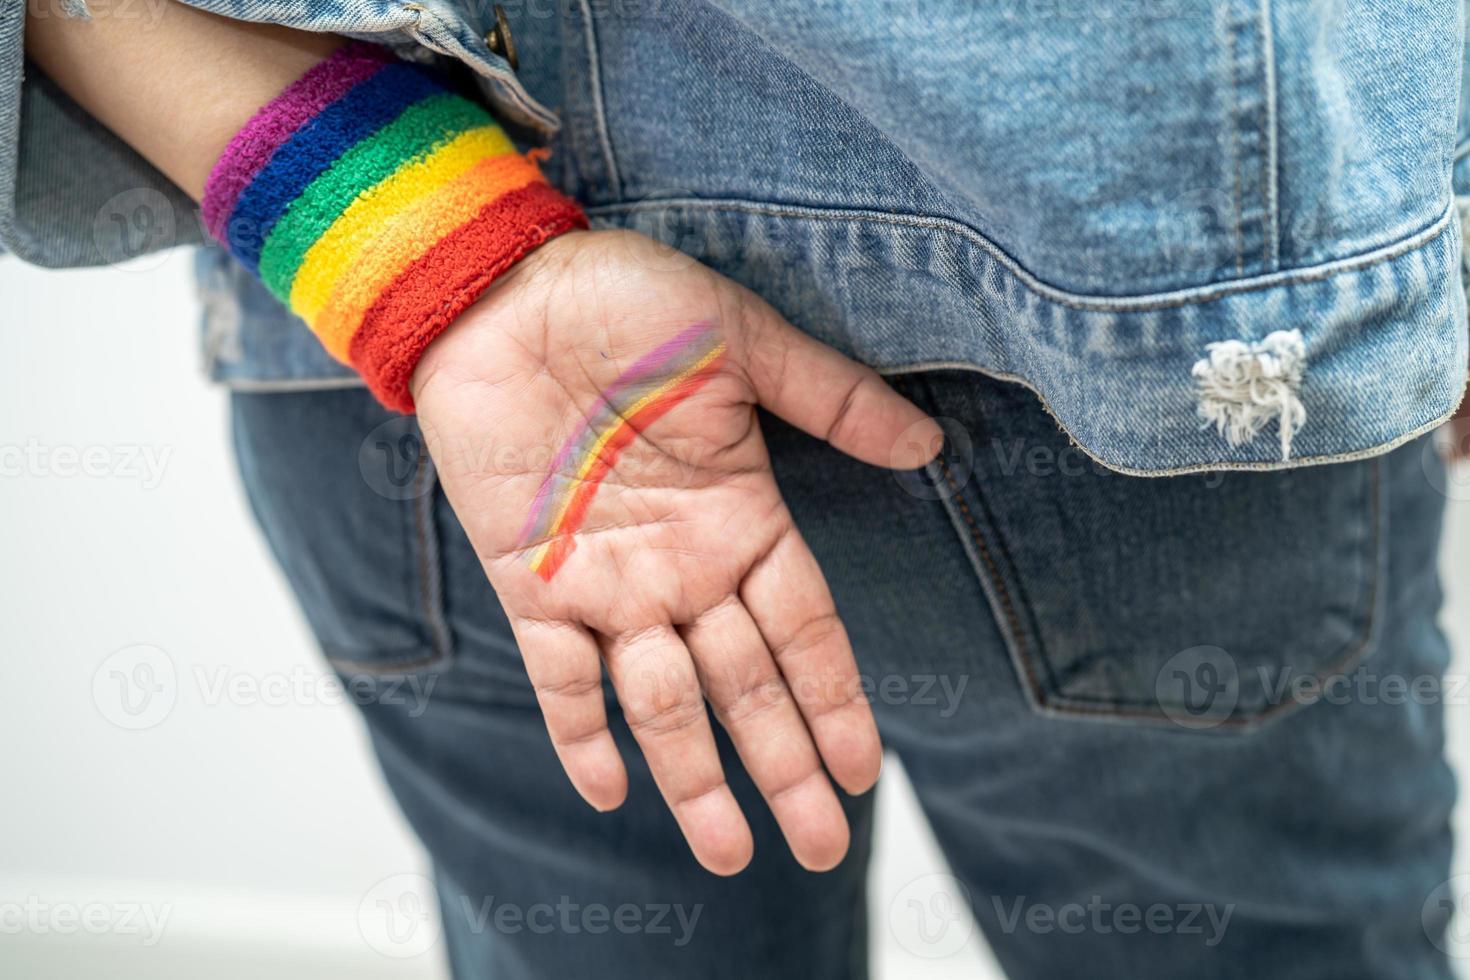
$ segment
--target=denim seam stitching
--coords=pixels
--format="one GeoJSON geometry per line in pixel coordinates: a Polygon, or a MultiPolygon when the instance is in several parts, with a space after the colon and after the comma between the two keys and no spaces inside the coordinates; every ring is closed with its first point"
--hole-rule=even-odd
{"type": "MultiPolygon", "coordinates": [[[[1025,699],[1037,711],[1043,707],[1039,694],[1043,689],[1032,672],[1034,665],[1026,652],[1029,634],[1022,627],[1016,607],[1005,581],[979,530],[977,521],[966,502],[960,486],[948,464],[942,448],[939,454],[924,467],[932,479],[937,470],[951,490],[950,495],[940,494],[939,503],[960,536],[960,542],[991,611],[992,620],[996,618],[997,606],[1005,623],[996,624],[1005,645],[1012,667],[1012,672],[1025,699]]],[[[904,380],[895,382],[895,389],[912,400],[904,380]]],[[[932,389],[925,383],[928,404],[936,404],[932,389]]]]}
{"type": "Polygon", "coordinates": [[[1237,91],[1239,83],[1237,64],[1236,26],[1229,14],[1230,8],[1226,7],[1226,15],[1229,19],[1226,26],[1226,54],[1229,71],[1229,83],[1227,87],[1229,106],[1226,122],[1229,133],[1231,156],[1234,174],[1234,180],[1232,201],[1235,215],[1236,276],[1244,276],[1244,221],[1242,211],[1242,193],[1241,158],[1236,121],[1238,113],[1237,91]]]}
{"type": "Polygon", "coordinates": [[[242,12],[219,0],[184,0],[190,5],[209,13],[243,22],[275,23],[287,27],[318,33],[336,33],[375,41],[400,32],[404,33],[419,47],[463,62],[477,75],[490,81],[511,107],[525,114],[530,126],[549,135],[561,127],[558,116],[531,96],[508,67],[500,68],[472,52],[445,19],[415,0],[399,0],[367,24],[359,14],[345,10],[330,14],[313,11],[308,3],[289,3],[287,11],[271,16],[251,13],[249,4],[242,12]],[[426,17],[457,52],[442,50],[422,28],[426,17]]]}
{"type": "Polygon", "coordinates": [[[422,644],[406,650],[388,653],[375,653],[371,660],[361,660],[345,655],[333,653],[323,645],[323,657],[333,668],[345,674],[368,676],[390,676],[437,665],[442,662],[442,658],[436,651],[424,656],[422,644]]]}
{"type": "Polygon", "coordinates": [[[1268,273],[1220,283],[1136,296],[1111,297],[1068,292],[1044,282],[977,230],[952,218],[928,214],[897,214],[858,208],[835,208],[782,204],[730,198],[674,198],[648,202],[628,202],[588,207],[586,212],[593,217],[666,210],[730,211],[773,217],[878,224],[925,229],[955,235],[975,244],[1014,275],[1025,287],[1042,298],[1062,306],[1086,312],[1131,313],[1171,309],[1284,286],[1317,282],[1391,261],[1429,244],[1442,234],[1457,211],[1453,199],[1435,220],[1408,236],[1361,253],[1303,268],[1268,273]]]}
{"type": "Polygon", "coordinates": [[[212,378],[213,382],[227,390],[250,394],[308,392],[360,388],[367,386],[359,375],[348,376],[327,376],[272,379],[250,378],[233,378],[226,375],[212,378]]]}
{"type": "Polygon", "coordinates": [[[979,530],[977,522],[964,497],[961,489],[942,451],[929,466],[937,465],[951,491],[950,496],[942,498],[941,502],[952,517],[958,511],[974,547],[971,561],[977,556],[984,568],[978,569],[983,584],[988,582],[989,588],[984,589],[994,605],[998,605],[1008,630],[1005,635],[1013,666],[1018,669],[1019,680],[1028,700],[1039,708],[1043,706],[1044,688],[1033,673],[1035,665],[1028,653],[1029,644],[1027,631],[1023,629],[1014,601],[994,559],[979,530]],[[949,501],[954,501],[954,507],[949,506],[949,501]]]}
{"type": "Polygon", "coordinates": [[[418,478],[419,484],[411,504],[417,544],[419,599],[422,614],[429,630],[433,652],[431,663],[439,663],[448,659],[451,651],[448,625],[444,616],[442,583],[437,535],[434,524],[434,508],[437,492],[437,471],[425,448],[421,449],[418,478]]]}
{"type": "Polygon", "coordinates": [[[1161,478],[1205,472],[1268,472],[1289,470],[1305,466],[1357,461],[1382,455],[1438,427],[1454,415],[1460,400],[1459,394],[1440,415],[1397,437],[1376,445],[1354,451],[1312,456],[1293,456],[1288,464],[1278,460],[1220,460],[1154,470],[1128,466],[1106,460],[1090,447],[1076,439],[1044,393],[1027,378],[1008,372],[987,368],[963,361],[933,361],[912,363],[879,369],[879,373],[887,379],[911,374],[943,370],[970,371],[1003,381],[1019,384],[1037,396],[1045,411],[1068,437],[1088,458],[1111,471],[1132,477],[1161,478]]]}
{"type": "Polygon", "coordinates": [[[1265,244],[1267,270],[1278,270],[1280,263],[1280,248],[1278,131],[1274,33],[1271,21],[1273,14],[1271,0],[1260,0],[1260,34],[1264,97],[1262,126],[1265,143],[1265,153],[1263,161],[1263,177],[1266,200],[1267,240],[1265,244]]]}
{"type": "MultiPolygon", "coordinates": [[[[963,498],[960,488],[947,461],[941,456],[939,460],[940,466],[949,487],[983,562],[996,585],[1003,613],[1015,636],[1024,656],[1028,646],[1013,600],[1001,577],[993,557],[979,532],[974,515],[963,498]]],[[[1028,681],[1035,687],[1039,687],[1028,662],[1026,672],[1028,681]]]]}
{"type": "Polygon", "coordinates": [[[607,121],[596,29],[588,0],[578,0],[583,27],[589,74],[589,85],[600,145],[604,158],[610,194],[615,197],[622,197],[622,182],[612,145],[610,132],[607,121]]]}
{"type": "MultiPolygon", "coordinates": [[[[1010,588],[982,535],[946,460],[941,457],[939,463],[952,490],[954,499],[963,515],[973,541],[999,597],[1014,640],[1014,662],[1021,665],[1024,683],[1029,691],[1029,699],[1041,712],[1062,712],[1083,715],[1115,716],[1123,713],[1104,704],[1094,705],[1071,705],[1059,689],[1060,682],[1045,654],[1045,646],[1038,629],[1027,630],[1023,624],[1010,588]],[[1042,683],[1038,670],[1045,670],[1048,683],[1042,683]]],[[[993,530],[1000,549],[1005,549],[1004,538],[997,528],[993,530]]],[[[977,498],[982,492],[976,487],[977,498]]]]}

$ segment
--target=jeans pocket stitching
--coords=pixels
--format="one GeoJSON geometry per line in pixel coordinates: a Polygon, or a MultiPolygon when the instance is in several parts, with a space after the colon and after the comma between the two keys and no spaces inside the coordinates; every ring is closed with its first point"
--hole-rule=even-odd
{"type": "Polygon", "coordinates": [[[453,644],[444,606],[443,573],[435,513],[438,496],[441,492],[437,478],[437,469],[425,450],[421,456],[418,477],[421,483],[412,499],[413,519],[417,548],[420,608],[429,634],[432,653],[429,664],[447,664],[452,658],[453,644]]]}
{"type": "MultiPolygon", "coordinates": [[[[956,478],[946,458],[947,445],[927,467],[932,475],[938,471],[949,491],[939,495],[939,503],[956,525],[963,524],[974,550],[967,549],[981,586],[992,608],[992,616],[998,611],[1004,622],[997,624],[1028,703],[1037,711],[1046,711],[1045,688],[1035,673],[1036,666],[1045,667],[1045,657],[1037,664],[1027,649],[1036,631],[1023,628],[1019,611],[1007,582],[980,529],[978,521],[964,497],[963,486],[956,478]]],[[[888,379],[894,389],[932,414],[938,403],[934,391],[920,378],[895,377],[888,379]],[[916,394],[915,386],[923,386],[923,397],[916,394]]]]}
{"type": "Polygon", "coordinates": [[[987,569],[989,584],[993,587],[995,602],[999,606],[1009,628],[1007,632],[1008,645],[1013,646],[1013,660],[1021,668],[1029,698],[1034,704],[1041,705],[1041,696],[1044,689],[1035,675],[1031,658],[1026,655],[1030,633],[1023,628],[1009,589],[979,529],[977,521],[963,496],[960,486],[942,451],[936,461],[950,493],[942,499],[954,501],[975,547],[975,551],[987,569]]]}

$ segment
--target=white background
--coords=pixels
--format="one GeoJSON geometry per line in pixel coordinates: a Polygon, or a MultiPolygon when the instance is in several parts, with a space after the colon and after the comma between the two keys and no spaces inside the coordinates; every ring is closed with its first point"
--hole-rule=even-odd
{"type": "MultiPolygon", "coordinates": [[[[0,974],[7,977],[212,978],[440,978],[446,974],[431,924],[399,943],[375,926],[375,902],[421,880],[422,855],[382,787],[354,711],[334,698],[306,629],[251,521],[229,457],[224,394],[204,382],[196,365],[195,306],[187,252],[177,252],[127,267],[57,273],[0,259],[0,448],[19,446],[45,461],[0,473],[0,610],[4,611],[0,686],[0,974]],[[175,696],[148,706],[168,713],[141,731],[120,727],[112,673],[173,669],[175,696]],[[90,453],[92,475],[68,474],[68,449],[90,453]],[[163,924],[156,943],[146,915],[163,924]],[[71,917],[96,916],[91,929],[71,917]]],[[[965,921],[953,922],[933,952],[959,946],[952,956],[921,959],[901,939],[908,898],[933,899],[925,877],[945,870],[897,766],[889,763],[880,797],[878,846],[871,892],[875,976],[996,976],[981,938],[965,921]]],[[[1470,503],[1452,502],[1444,555],[1448,592],[1446,627],[1470,647],[1470,503]]],[[[1463,704],[1451,708],[1452,747],[1459,763],[1470,757],[1463,704]]]]}

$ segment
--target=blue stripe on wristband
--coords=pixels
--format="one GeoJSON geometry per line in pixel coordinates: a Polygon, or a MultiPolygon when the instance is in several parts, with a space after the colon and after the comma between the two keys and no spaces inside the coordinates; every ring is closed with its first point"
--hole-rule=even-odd
{"type": "Polygon", "coordinates": [[[345,95],[292,135],[276,152],[239,199],[227,225],[227,241],[231,252],[254,273],[265,241],[289,205],[299,197],[304,189],[349,149],[397,117],[404,109],[431,94],[448,90],[443,83],[408,64],[389,64],[345,95]]]}

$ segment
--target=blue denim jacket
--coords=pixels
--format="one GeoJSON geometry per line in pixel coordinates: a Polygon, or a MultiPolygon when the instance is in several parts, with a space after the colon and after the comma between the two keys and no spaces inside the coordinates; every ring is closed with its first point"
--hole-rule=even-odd
{"type": "MultiPolygon", "coordinates": [[[[1467,348],[1459,194],[1470,195],[1470,95],[1463,5],[1449,0],[1083,0],[510,0],[506,5],[521,63],[515,72],[482,38],[494,15],[487,0],[192,0],[219,14],[367,37],[464,63],[502,120],[554,149],[547,176],[585,203],[595,225],[634,228],[673,244],[760,293],[804,330],[889,373],[956,365],[1029,384],[1072,438],[1106,465],[1132,473],[1296,465],[1379,453],[1435,425],[1454,409],[1465,383],[1467,348]],[[1295,421],[1286,464],[1277,420],[1236,443],[1207,421],[1209,383],[1295,421]]],[[[22,4],[8,0],[0,19],[0,243],[27,260],[52,265],[99,263],[202,238],[191,203],[39,77],[22,83],[22,4]]],[[[215,249],[202,254],[210,369],[228,384],[258,388],[350,383],[350,374],[215,249]]],[[[132,0],[143,18],[153,0],[132,0]]]]}

